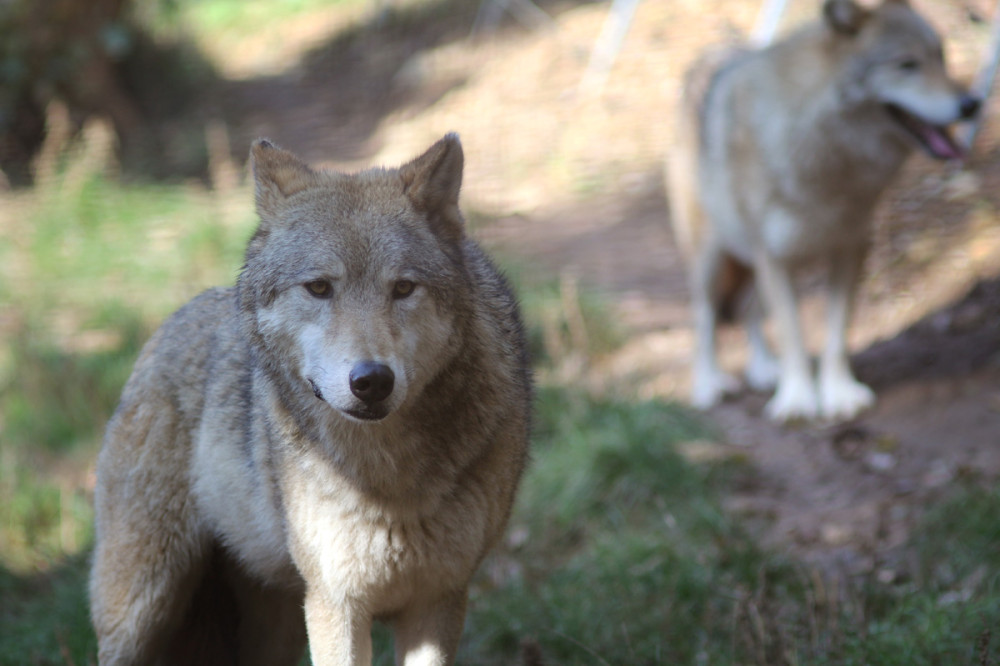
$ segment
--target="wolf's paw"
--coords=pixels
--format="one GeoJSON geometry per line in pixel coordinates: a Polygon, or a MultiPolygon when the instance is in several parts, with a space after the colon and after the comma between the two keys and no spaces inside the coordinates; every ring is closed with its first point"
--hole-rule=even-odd
{"type": "Polygon", "coordinates": [[[698,409],[707,409],[717,404],[726,396],[738,392],[741,383],[733,376],[720,370],[702,373],[695,376],[692,394],[692,405],[698,409]]]}
{"type": "Polygon", "coordinates": [[[852,377],[840,377],[840,378],[824,380],[821,384],[821,393],[822,415],[825,419],[833,421],[847,420],[856,416],[859,412],[872,406],[875,401],[875,394],[869,387],[859,382],[852,377]]]}
{"type": "Polygon", "coordinates": [[[780,365],[775,357],[769,354],[752,353],[745,370],[745,378],[749,386],[756,391],[767,391],[772,390],[776,387],[780,374],[780,365]]]}
{"type": "Polygon", "coordinates": [[[787,422],[797,420],[812,420],[819,414],[819,399],[813,383],[807,378],[781,381],[775,394],[765,407],[766,414],[772,421],[787,422]]]}

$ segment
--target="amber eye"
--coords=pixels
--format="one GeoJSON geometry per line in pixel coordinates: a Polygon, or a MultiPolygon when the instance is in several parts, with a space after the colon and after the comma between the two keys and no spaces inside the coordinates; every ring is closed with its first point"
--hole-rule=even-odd
{"type": "Polygon", "coordinates": [[[326,299],[332,297],[332,286],[327,280],[314,280],[304,284],[305,289],[313,296],[317,298],[326,299]]]}
{"type": "Polygon", "coordinates": [[[407,280],[400,280],[395,283],[393,290],[393,298],[400,299],[410,296],[414,291],[416,286],[414,282],[407,280]]]}

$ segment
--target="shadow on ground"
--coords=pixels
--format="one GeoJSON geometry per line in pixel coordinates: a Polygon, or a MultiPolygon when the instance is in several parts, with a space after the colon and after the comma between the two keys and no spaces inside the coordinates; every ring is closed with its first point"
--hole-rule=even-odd
{"type": "Polygon", "coordinates": [[[891,339],[875,343],[854,357],[854,364],[860,378],[880,391],[915,380],[934,380],[969,376],[992,369],[1000,371],[1000,306],[1000,278],[979,281],[965,296],[954,303],[926,316],[891,339]]]}
{"type": "MultiPolygon", "coordinates": [[[[266,134],[308,161],[365,159],[377,153],[381,147],[373,137],[381,122],[389,115],[404,109],[410,114],[420,113],[466,82],[465,76],[457,75],[425,84],[419,54],[462,40],[488,39],[489,35],[472,36],[470,32],[476,19],[480,3],[467,0],[441,0],[395,9],[353,26],[303,56],[297,66],[277,76],[223,83],[223,114],[228,125],[234,129],[233,158],[242,161],[252,139],[266,134]]],[[[557,3],[538,2],[539,6],[554,14],[590,0],[563,0],[557,3]]],[[[526,29],[508,15],[495,26],[493,32],[526,29]]]]}

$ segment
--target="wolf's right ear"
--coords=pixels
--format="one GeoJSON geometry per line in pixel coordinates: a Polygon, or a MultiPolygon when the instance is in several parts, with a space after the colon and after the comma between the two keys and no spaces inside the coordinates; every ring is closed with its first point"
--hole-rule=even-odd
{"type": "Polygon", "coordinates": [[[850,36],[857,34],[870,15],[870,11],[852,0],[825,0],[823,7],[823,15],[827,25],[837,33],[850,36]]]}
{"type": "Polygon", "coordinates": [[[255,194],[257,210],[262,220],[273,218],[285,199],[314,185],[316,181],[316,173],[292,153],[282,149],[266,139],[257,139],[251,147],[251,166],[255,184],[255,194]]]}
{"type": "Polygon", "coordinates": [[[404,192],[416,208],[427,215],[435,230],[451,240],[458,240],[464,233],[464,223],[459,209],[458,202],[464,164],[464,154],[457,134],[450,133],[430,147],[423,155],[400,167],[399,172],[404,188],[404,192]]]}

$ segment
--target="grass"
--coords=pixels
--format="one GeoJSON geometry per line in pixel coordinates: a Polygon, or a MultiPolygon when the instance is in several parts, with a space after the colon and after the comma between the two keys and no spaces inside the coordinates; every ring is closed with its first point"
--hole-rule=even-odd
{"type": "Polygon", "coordinates": [[[0,666],[85,664],[96,663],[96,641],[89,623],[86,587],[87,564],[85,555],[81,554],[69,558],[43,574],[17,575],[0,565],[0,666]]]}
{"type": "Polygon", "coordinates": [[[0,224],[0,248],[4,248],[0,270],[0,301],[5,305],[0,328],[0,565],[25,573],[43,571],[63,556],[76,554],[88,544],[92,517],[89,509],[87,472],[98,446],[103,425],[113,409],[139,349],[157,323],[177,305],[210,284],[231,282],[253,223],[251,211],[236,217],[226,215],[225,204],[200,189],[190,187],[118,186],[91,174],[76,182],[62,176],[30,193],[7,195],[0,224]]]}
{"type": "Polygon", "coordinates": [[[503,556],[521,565],[505,585],[481,593],[482,605],[473,603],[465,663],[511,663],[524,640],[531,640],[551,663],[690,663],[706,645],[730,645],[722,640],[730,601],[725,591],[752,582],[755,572],[744,568],[747,543],[712,500],[712,486],[726,471],[692,466],[676,451],[676,445],[705,435],[705,427],[680,407],[666,403],[595,399],[560,387],[543,389],[538,404],[539,423],[534,462],[522,488],[512,528],[525,542],[503,556]]]}
{"type": "Polygon", "coordinates": [[[624,343],[625,333],[612,316],[608,316],[608,302],[598,294],[580,289],[574,276],[564,275],[555,279],[539,275],[535,271],[516,262],[505,262],[504,269],[518,293],[524,319],[532,324],[528,329],[528,342],[532,358],[541,366],[552,367],[565,363],[598,357],[613,351],[624,343]]]}
{"type": "Polygon", "coordinates": [[[236,33],[251,33],[280,20],[285,20],[303,13],[330,6],[353,4],[360,4],[365,0],[282,0],[278,2],[271,0],[229,0],[191,1],[176,2],[177,8],[189,25],[209,35],[216,35],[221,31],[228,31],[236,33]]]}

